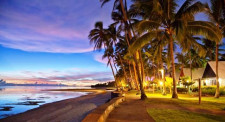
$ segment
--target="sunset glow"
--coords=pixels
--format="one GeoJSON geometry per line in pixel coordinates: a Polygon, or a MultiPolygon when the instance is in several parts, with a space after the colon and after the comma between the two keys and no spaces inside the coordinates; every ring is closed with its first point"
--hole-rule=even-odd
{"type": "Polygon", "coordinates": [[[25,0],[14,0],[10,1],[6,0],[2,0],[0,6],[0,60],[1,64],[0,75],[0,79],[3,79],[10,83],[24,84],[29,83],[36,83],[40,84],[44,83],[53,84],[60,84],[58,83],[73,85],[89,85],[95,83],[109,81],[113,78],[109,68],[105,66],[106,61],[102,60],[102,52],[93,52],[93,46],[89,44],[88,35],[89,31],[94,25],[95,21],[102,20],[109,22],[111,21],[110,14],[111,10],[110,7],[105,6],[104,8],[108,8],[101,12],[101,6],[98,1],[88,0],[89,1],[78,0],[74,1],[68,0],[63,1],[55,0],[51,0],[47,2],[44,0],[36,0],[32,2],[25,0]]]}

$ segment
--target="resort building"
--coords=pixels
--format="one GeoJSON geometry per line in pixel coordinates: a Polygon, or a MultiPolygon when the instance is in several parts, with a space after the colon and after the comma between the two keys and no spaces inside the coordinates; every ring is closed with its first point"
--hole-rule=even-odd
{"type": "MultiPolygon", "coordinates": [[[[206,68],[196,68],[192,69],[192,81],[196,82],[192,85],[197,86],[198,86],[198,81],[200,78],[201,80],[205,69],[206,68]]],[[[182,68],[184,69],[180,71],[178,76],[180,77],[178,78],[180,82],[181,77],[187,76],[191,77],[191,72],[190,68],[182,68]]]]}
{"type": "MultiPolygon", "coordinates": [[[[209,62],[208,62],[204,72],[202,78],[204,85],[210,86],[211,85],[216,85],[216,61],[211,61],[209,62]]],[[[218,64],[219,65],[218,70],[219,80],[220,86],[225,86],[225,61],[219,61],[218,64]]]]}

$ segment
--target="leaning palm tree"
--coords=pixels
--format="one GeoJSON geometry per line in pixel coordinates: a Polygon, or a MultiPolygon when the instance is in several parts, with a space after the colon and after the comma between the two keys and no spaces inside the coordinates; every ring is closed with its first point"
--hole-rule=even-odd
{"type": "MultiPolygon", "coordinates": [[[[110,44],[109,46],[113,47],[113,45],[115,46],[117,42],[117,41],[122,39],[122,36],[120,35],[120,31],[118,31],[118,30],[115,26],[114,24],[113,24],[109,26],[108,29],[105,30],[105,31],[107,34],[108,40],[110,44]]],[[[125,69],[124,64],[122,61],[122,57],[120,53],[116,51],[115,52],[116,53],[115,55],[119,57],[119,60],[121,65],[120,65],[124,74],[126,82],[128,80],[128,76],[125,69]]],[[[114,49],[112,47],[111,51],[112,49],[112,54],[114,53],[114,49]]]]}
{"type": "Polygon", "coordinates": [[[103,28],[103,23],[101,22],[96,22],[95,24],[95,28],[91,30],[88,37],[89,37],[91,45],[93,42],[94,44],[94,50],[101,50],[104,46],[105,50],[105,52],[107,59],[108,57],[108,62],[110,65],[114,78],[114,79],[116,83],[116,78],[114,70],[111,63],[111,59],[109,53],[110,49],[111,49],[113,48],[109,48],[111,44],[110,43],[108,39],[108,36],[106,32],[106,29],[103,28]],[[107,48],[108,46],[108,50],[107,48]]]}
{"type": "MultiPolygon", "coordinates": [[[[142,32],[142,36],[135,41],[130,47],[130,51],[136,50],[142,47],[150,41],[156,38],[158,33],[165,33],[165,38],[166,36],[168,41],[169,39],[169,46],[171,63],[172,70],[173,84],[173,91],[172,98],[178,98],[176,86],[175,71],[174,49],[174,41],[178,42],[182,42],[185,38],[184,38],[186,34],[193,35],[202,35],[214,40],[222,38],[221,37],[220,32],[218,31],[212,23],[203,21],[194,21],[194,15],[197,13],[205,10],[205,5],[201,4],[203,3],[197,2],[193,3],[194,0],[186,0],[182,6],[176,11],[177,6],[178,6],[175,1],[176,0],[154,0],[152,1],[148,1],[149,3],[147,4],[151,7],[146,7],[148,14],[151,15],[154,13],[153,17],[151,16],[144,20],[140,22],[137,28],[137,29],[141,34],[142,32]],[[149,10],[151,14],[149,14],[149,10]]],[[[146,6],[146,4],[143,5],[146,6]]]]}
{"type": "MultiPolygon", "coordinates": [[[[126,38],[128,47],[130,46],[130,43],[133,38],[132,35],[132,33],[133,31],[133,35],[135,38],[135,34],[133,30],[132,32],[131,31],[131,27],[132,29],[130,22],[130,21],[127,14],[127,9],[126,11],[127,7],[126,7],[127,5],[126,0],[125,0],[125,4],[124,6],[124,1],[122,0],[116,0],[114,1],[114,5],[113,9],[118,9],[118,6],[120,6],[120,7],[119,11],[120,10],[123,16],[123,22],[125,26],[125,30],[126,29],[124,33],[125,33],[126,38]]],[[[133,64],[136,70],[139,84],[140,84],[141,98],[143,100],[147,98],[147,97],[143,88],[143,65],[142,65],[141,66],[141,70],[139,69],[139,65],[138,58],[140,54],[140,51],[138,55],[138,53],[133,53],[133,58],[135,63],[133,64]],[[142,77],[141,75],[142,73],[142,77]]],[[[110,1],[111,0],[100,0],[101,3],[102,1],[102,6],[106,3],[110,1]]],[[[140,60],[141,64],[142,64],[142,61],[141,62],[140,60]]],[[[141,58],[139,59],[141,60],[141,58]]]]}
{"type": "MultiPolygon", "coordinates": [[[[222,0],[211,0],[211,7],[208,12],[210,18],[211,19],[209,20],[216,24],[214,25],[216,26],[218,31],[221,31],[225,36],[225,31],[224,29],[225,25],[224,12],[225,12],[223,8],[224,8],[224,1],[222,0]]],[[[221,38],[217,40],[212,40],[216,42],[216,81],[217,87],[215,95],[216,98],[219,98],[219,81],[218,64],[218,57],[219,43],[223,41],[222,40],[221,38]]]]}

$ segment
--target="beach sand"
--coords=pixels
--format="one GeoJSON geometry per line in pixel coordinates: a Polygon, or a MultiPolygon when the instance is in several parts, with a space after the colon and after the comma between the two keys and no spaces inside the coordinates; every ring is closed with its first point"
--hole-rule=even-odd
{"type": "Polygon", "coordinates": [[[45,104],[37,108],[27,111],[26,112],[11,116],[0,120],[0,122],[26,122],[24,121],[34,122],[79,122],[89,113],[98,106],[103,104],[110,99],[111,95],[110,96],[110,92],[106,92],[102,90],[78,89],[63,89],[59,90],[53,90],[56,91],[63,91],[92,92],[90,94],[76,98],[73,98],[56,102],[45,104]]]}

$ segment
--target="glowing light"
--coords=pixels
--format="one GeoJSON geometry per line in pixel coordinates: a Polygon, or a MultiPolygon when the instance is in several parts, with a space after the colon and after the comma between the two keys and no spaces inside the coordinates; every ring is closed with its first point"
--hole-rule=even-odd
{"type": "Polygon", "coordinates": [[[186,81],[189,82],[189,80],[186,81]]]}
{"type": "Polygon", "coordinates": [[[145,83],[142,85],[147,86],[147,82],[143,82],[145,83]]]}
{"type": "Polygon", "coordinates": [[[164,75],[164,69],[160,69],[159,71],[161,71],[162,77],[163,79],[164,75]]]}
{"type": "Polygon", "coordinates": [[[205,80],[206,84],[210,83],[209,82],[209,80],[205,80]]]}
{"type": "Polygon", "coordinates": [[[218,81],[219,81],[219,84],[221,84],[222,79],[220,77],[218,81]]]}
{"type": "Polygon", "coordinates": [[[161,87],[163,84],[163,82],[161,80],[160,83],[161,87]]]}

